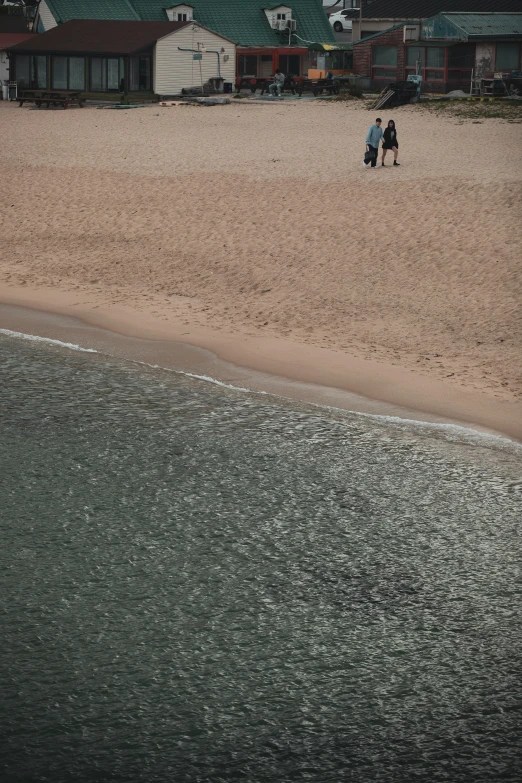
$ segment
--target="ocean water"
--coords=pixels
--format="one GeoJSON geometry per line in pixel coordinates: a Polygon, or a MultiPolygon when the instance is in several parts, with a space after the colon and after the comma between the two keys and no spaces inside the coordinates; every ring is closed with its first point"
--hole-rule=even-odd
{"type": "Polygon", "coordinates": [[[2,734],[1,783],[108,781],[160,783],[283,783],[287,781],[372,783],[518,781],[522,773],[522,640],[521,619],[522,513],[521,448],[506,441],[453,428],[399,422],[319,408],[219,387],[191,377],[6,335],[0,336],[1,604],[2,617],[0,727],[2,734]]]}

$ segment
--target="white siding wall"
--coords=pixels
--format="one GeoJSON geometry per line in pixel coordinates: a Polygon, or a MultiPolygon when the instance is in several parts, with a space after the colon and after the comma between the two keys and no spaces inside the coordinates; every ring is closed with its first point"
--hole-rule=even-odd
{"type": "Polygon", "coordinates": [[[273,27],[277,20],[277,14],[285,14],[286,16],[285,21],[292,19],[292,9],[287,6],[282,5],[275,8],[269,9],[264,10],[265,14],[270,25],[273,27]]]}
{"type": "Polygon", "coordinates": [[[2,85],[4,80],[9,80],[9,62],[6,51],[0,51],[0,86],[2,85]]]}
{"type": "Polygon", "coordinates": [[[216,54],[204,51],[201,61],[193,60],[193,52],[179,51],[178,47],[197,49],[200,42],[208,49],[220,51],[221,75],[225,81],[234,83],[236,71],[236,53],[234,44],[209,31],[202,28],[196,24],[191,24],[158,40],[155,48],[154,67],[154,92],[159,95],[171,96],[180,95],[183,88],[201,87],[200,64],[204,83],[210,78],[218,76],[218,63],[216,54]],[[225,51],[221,52],[222,47],[225,51]]]}
{"type": "Polygon", "coordinates": [[[57,23],[49,8],[44,0],[41,0],[39,8],[39,15],[43,25],[45,31],[53,28],[57,26],[57,23]]]}

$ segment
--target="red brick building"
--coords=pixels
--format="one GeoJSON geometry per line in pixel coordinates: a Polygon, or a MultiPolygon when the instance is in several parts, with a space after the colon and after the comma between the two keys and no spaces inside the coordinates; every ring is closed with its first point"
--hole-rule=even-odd
{"type": "Polygon", "coordinates": [[[487,73],[500,72],[517,78],[522,68],[522,13],[443,13],[421,22],[404,22],[354,44],[353,51],[353,67],[356,74],[370,77],[372,88],[382,88],[391,82],[405,80],[418,71],[423,78],[423,91],[443,93],[456,89],[470,90],[472,77],[482,77],[487,73]]]}

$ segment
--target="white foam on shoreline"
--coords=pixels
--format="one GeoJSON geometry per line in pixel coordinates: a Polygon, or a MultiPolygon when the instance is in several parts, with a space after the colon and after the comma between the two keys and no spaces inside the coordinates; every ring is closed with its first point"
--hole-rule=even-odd
{"type": "MultiPolygon", "coordinates": [[[[522,445],[506,436],[498,434],[479,431],[469,427],[449,422],[431,422],[418,419],[413,419],[385,414],[368,413],[329,405],[301,400],[305,404],[317,408],[323,411],[331,411],[335,413],[346,414],[381,422],[402,429],[415,429],[426,434],[435,433],[445,434],[452,439],[471,445],[486,447],[509,448],[522,452],[522,445]]],[[[135,363],[151,368],[197,379],[236,391],[253,395],[263,395],[291,402],[294,398],[273,392],[269,392],[236,386],[223,382],[211,377],[142,362],[135,363]]]]}
{"type": "MultiPolygon", "coordinates": [[[[447,422],[430,422],[419,419],[413,419],[385,414],[369,413],[341,408],[325,404],[303,401],[306,404],[324,411],[329,411],[375,420],[404,429],[414,428],[427,434],[431,432],[445,434],[455,440],[455,438],[470,445],[504,449],[509,448],[516,452],[522,452],[522,445],[506,436],[498,434],[478,431],[470,427],[447,422]]],[[[224,382],[212,377],[175,369],[140,361],[130,359],[131,363],[192,378],[221,387],[246,394],[268,396],[288,402],[294,399],[280,394],[238,386],[224,382]]],[[[10,337],[18,338],[55,345],[77,351],[89,353],[99,353],[97,350],[58,340],[14,331],[7,329],[0,328],[0,333],[10,337]]]]}
{"type": "Polygon", "coordinates": [[[58,345],[58,346],[81,352],[98,353],[95,349],[88,348],[84,348],[76,344],[64,342],[59,340],[13,331],[8,329],[0,328],[0,333],[10,337],[51,344],[58,345]]]}
{"type": "MultiPolygon", "coordinates": [[[[191,372],[178,370],[171,368],[167,368],[160,365],[138,361],[134,363],[154,369],[171,372],[175,374],[189,377],[207,382],[218,386],[245,393],[253,394],[268,395],[268,392],[254,390],[244,387],[235,386],[235,385],[220,381],[210,376],[196,374],[191,372]]],[[[271,395],[275,397],[279,395],[271,395]]]]}

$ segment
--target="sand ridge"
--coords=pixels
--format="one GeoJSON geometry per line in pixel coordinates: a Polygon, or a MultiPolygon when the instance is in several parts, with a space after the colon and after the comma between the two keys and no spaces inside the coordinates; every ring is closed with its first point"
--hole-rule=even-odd
{"type": "Polygon", "coordinates": [[[85,292],[85,307],[125,305],[165,321],[174,315],[184,322],[243,335],[267,335],[387,363],[510,401],[522,395],[521,349],[522,319],[520,274],[521,202],[520,127],[495,120],[459,126],[446,118],[428,116],[409,107],[394,112],[399,134],[402,167],[369,172],[360,167],[366,129],[373,116],[355,104],[292,104],[144,110],[112,112],[93,109],[48,112],[0,105],[6,141],[1,151],[4,180],[12,184],[0,196],[3,219],[1,280],[4,286],[52,287],[85,292]]]}

